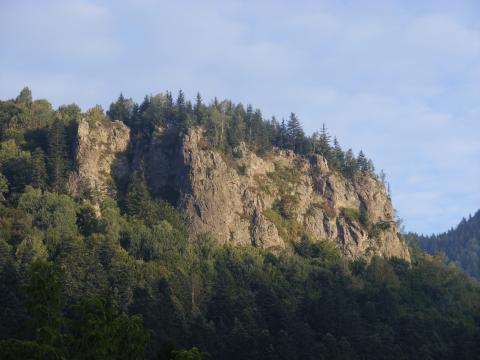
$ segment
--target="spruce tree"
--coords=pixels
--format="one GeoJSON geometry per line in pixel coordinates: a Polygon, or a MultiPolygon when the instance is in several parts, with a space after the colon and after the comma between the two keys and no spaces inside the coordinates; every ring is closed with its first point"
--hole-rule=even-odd
{"type": "Polygon", "coordinates": [[[205,123],[206,112],[206,108],[204,104],[202,103],[202,99],[200,93],[197,93],[196,100],[193,110],[195,119],[197,125],[201,125],[205,123]]]}
{"type": "Polygon", "coordinates": [[[236,110],[233,115],[232,119],[231,124],[227,131],[228,141],[231,147],[235,147],[239,145],[244,139],[245,129],[245,123],[242,115],[240,111],[236,110]]]}
{"type": "Polygon", "coordinates": [[[146,214],[149,208],[150,196],[144,175],[142,169],[137,171],[133,172],[124,202],[125,211],[130,215],[142,219],[146,214]]]}
{"type": "Polygon", "coordinates": [[[175,122],[177,126],[183,129],[188,128],[191,124],[189,123],[189,119],[187,111],[185,98],[184,94],[182,90],[179,90],[175,106],[176,120],[175,122]]]}
{"type": "Polygon", "coordinates": [[[248,143],[252,143],[252,134],[253,128],[252,130],[253,116],[253,109],[252,105],[248,105],[245,117],[246,131],[246,138],[248,142],[248,143]]]}
{"type": "Polygon", "coordinates": [[[368,165],[368,161],[364,154],[362,150],[360,150],[357,160],[358,167],[360,171],[364,173],[368,173],[369,171],[368,165]]]}
{"type": "Polygon", "coordinates": [[[358,166],[357,161],[352,150],[353,149],[348,149],[346,153],[345,154],[345,159],[342,170],[344,175],[348,178],[353,178],[356,172],[357,172],[358,166]]]}
{"type": "Polygon", "coordinates": [[[65,181],[66,163],[65,159],[66,155],[65,128],[64,124],[59,120],[55,120],[50,128],[48,140],[48,168],[51,190],[59,192],[62,190],[65,181]]]}
{"type": "Polygon", "coordinates": [[[318,140],[318,150],[319,154],[326,158],[328,160],[330,160],[332,156],[331,157],[331,152],[332,152],[330,144],[331,138],[327,131],[325,124],[323,124],[322,127],[318,140]]]}
{"type": "Polygon", "coordinates": [[[291,113],[287,126],[288,148],[289,148],[295,151],[299,151],[305,138],[305,134],[297,117],[294,113],[291,113]]]}
{"type": "Polygon", "coordinates": [[[47,184],[48,178],[45,161],[45,157],[44,153],[40,148],[36,148],[32,155],[31,160],[31,185],[36,188],[45,189],[47,184]]]}
{"type": "Polygon", "coordinates": [[[288,132],[286,122],[284,118],[282,118],[282,121],[280,127],[280,143],[279,147],[283,148],[287,148],[288,146],[288,132]]]}

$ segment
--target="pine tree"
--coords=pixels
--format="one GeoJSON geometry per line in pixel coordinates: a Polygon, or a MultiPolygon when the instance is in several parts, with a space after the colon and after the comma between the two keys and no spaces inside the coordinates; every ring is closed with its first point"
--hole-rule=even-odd
{"type": "Polygon", "coordinates": [[[130,215],[141,219],[145,216],[148,211],[150,199],[150,195],[147,186],[142,170],[138,170],[133,173],[131,177],[130,183],[128,187],[126,196],[124,201],[125,211],[130,215]]]}
{"type": "Polygon", "coordinates": [[[358,167],[360,171],[364,173],[368,173],[369,171],[368,161],[364,154],[362,150],[360,150],[357,160],[358,167]]]}
{"type": "Polygon", "coordinates": [[[305,138],[304,132],[298,119],[294,113],[291,113],[287,126],[288,148],[289,148],[295,151],[299,151],[305,138]]]}
{"type": "Polygon", "coordinates": [[[204,104],[202,103],[202,99],[200,93],[197,93],[196,100],[193,110],[195,119],[197,125],[201,125],[205,123],[206,112],[206,108],[204,104]]]}
{"type": "Polygon", "coordinates": [[[373,175],[375,172],[375,168],[372,160],[370,158],[367,163],[368,171],[369,173],[373,175]]]}
{"type": "Polygon", "coordinates": [[[263,129],[263,121],[261,112],[258,108],[252,115],[250,127],[251,127],[251,142],[255,143],[258,147],[259,146],[263,145],[264,138],[263,129]]]}
{"type": "Polygon", "coordinates": [[[179,90],[178,96],[176,102],[175,110],[176,114],[176,124],[179,128],[184,129],[185,129],[191,126],[191,120],[188,115],[186,103],[184,94],[182,90],[179,90]]]}
{"type": "Polygon", "coordinates": [[[169,124],[175,123],[175,109],[173,99],[171,92],[167,91],[165,95],[166,100],[165,105],[165,113],[166,123],[169,124]]]}
{"type": "Polygon", "coordinates": [[[246,131],[246,138],[248,142],[248,143],[252,143],[252,134],[253,128],[252,130],[253,116],[253,109],[252,105],[248,105],[245,117],[246,131]]]}
{"type": "Polygon", "coordinates": [[[343,167],[343,174],[348,178],[353,178],[358,169],[358,165],[353,152],[352,149],[348,149],[346,153],[345,154],[345,159],[343,167]]]}
{"type": "Polygon", "coordinates": [[[322,124],[322,129],[318,138],[318,153],[324,157],[328,160],[330,160],[332,156],[331,155],[331,148],[330,144],[331,138],[327,131],[325,124],[322,124]]]}
{"type": "Polygon", "coordinates": [[[47,184],[48,178],[45,161],[45,157],[44,153],[40,148],[36,148],[32,155],[31,160],[31,168],[32,172],[31,177],[31,185],[36,188],[45,189],[47,184]]]}
{"type": "Polygon", "coordinates": [[[64,124],[60,120],[55,120],[50,129],[48,140],[48,166],[51,189],[58,192],[62,190],[65,181],[66,163],[65,159],[66,155],[65,130],[64,124]]]}
{"type": "Polygon", "coordinates": [[[345,161],[345,155],[337,139],[338,138],[334,138],[333,143],[332,155],[332,159],[330,163],[330,166],[335,169],[342,171],[345,161]]]}
{"type": "Polygon", "coordinates": [[[283,148],[287,148],[288,146],[288,132],[286,122],[284,118],[282,118],[282,121],[280,127],[280,143],[279,147],[283,148]]]}
{"type": "Polygon", "coordinates": [[[235,147],[239,145],[244,140],[245,128],[245,123],[241,111],[239,111],[238,106],[233,115],[231,125],[227,130],[228,142],[231,147],[235,147]]]}

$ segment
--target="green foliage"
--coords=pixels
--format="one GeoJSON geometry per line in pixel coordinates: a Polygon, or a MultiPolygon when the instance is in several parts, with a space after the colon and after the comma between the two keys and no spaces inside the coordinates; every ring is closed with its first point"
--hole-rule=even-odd
{"type": "Polygon", "coordinates": [[[16,359],[26,357],[34,359],[129,359],[141,359],[148,337],[147,332],[143,329],[142,317],[137,315],[131,316],[119,312],[117,308],[102,298],[83,298],[66,309],[66,298],[63,292],[63,272],[52,264],[44,262],[32,262],[28,272],[28,283],[26,287],[29,311],[35,321],[35,341],[11,339],[0,341],[0,356],[7,359],[16,359]]]}
{"type": "Polygon", "coordinates": [[[275,225],[278,231],[281,238],[292,243],[298,240],[302,236],[303,232],[303,228],[300,223],[295,220],[295,219],[283,216],[279,211],[274,208],[270,209],[266,209],[263,213],[264,216],[275,225]]]}
{"type": "Polygon", "coordinates": [[[352,222],[360,222],[360,211],[356,209],[343,207],[343,208],[340,209],[341,216],[343,216],[347,221],[352,222]]]}
{"type": "Polygon", "coordinates": [[[8,181],[6,177],[1,173],[0,174],[0,200],[5,200],[5,195],[9,190],[8,181]]]}
{"type": "Polygon", "coordinates": [[[185,349],[177,350],[173,351],[173,360],[200,360],[204,359],[207,355],[207,353],[199,351],[200,350],[195,347],[190,348],[192,349],[185,349]]]}
{"type": "Polygon", "coordinates": [[[111,120],[119,120],[125,123],[129,123],[133,115],[134,107],[134,103],[131,98],[127,99],[121,93],[116,102],[111,104],[107,114],[111,120]]]}
{"type": "Polygon", "coordinates": [[[453,262],[466,272],[477,279],[480,279],[480,211],[477,211],[474,215],[462,220],[457,226],[444,233],[436,235],[426,236],[415,234],[410,234],[409,238],[413,238],[418,244],[420,248],[432,254],[443,253],[453,262]]]}
{"type": "Polygon", "coordinates": [[[72,307],[72,318],[69,323],[70,333],[68,334],[69,350],[72,355],[71,359],[122,359],[129,360],[140,359],[148,338],[147,334],[143,329],[142,320],[141,316],[135,315],[130,317],[125,314],[119,313],[117,309],[110,303],[101,298],[94,298],[86,299],[84,298],[72,307]]]}
{"type": "Polygon", "coordinates": [[[24,87],[21,91],[20,93],[15,100],[16,103],[21,105],[28,106],[32,103],[32,95],[31,91],[28,87],[24,87]]]}
{"type": "Polygon", "coordinates": [[[103,122],[105,118],[103,110],[101,106],[100,105],[96,105],[96,106],[88,110],[87,111],[85,115],[85,119],[88,123],[91,128],[96,128],[99,123],[103,122]]]}
{"type": "MultiPolygon", "coordinates": [[[[304,154],[325,156],[331,170],[353,178],[372,175],[373,167],[362,153],[344,152],[335,139],[332,146],[325,126],[318,135],[308,137],[303,134],[297,118],[292,116],[290,121],[264,120],[259,110],[217,100],[206,106],[199,97],[193,107],[180,93],[175,102],[170,93],[146,97],[140,106],[121,96],[110,108],[108,116],[124,121],[132,130],[131,160],[138,165],[125,186],[120,186],[119,203],[106,196],[99,212],[84,200],[75,200],[65,193],[65,177],[72,168],[75,121],[84,116],[104,122],[100,108],[83,115],[77,105],[63,106],[52,112],[47,102],[32,101],[24,93],[19,100],[0,101],[0,191],[5,196],[0,203],[0,358],[5,359],[202,359],[208,353],[211,359],[473,359],[480,353],[479,286],[440,256],[429,256],[412,246],[412,264],[397,259],[345,260],[333,242],[309,239],[295,217],[296,196],[294,187],[301,179],[301,172],[295,167],[277,165],[274,173],[256,179],[279,200],[262,214],[275,224],[281,236],[292,245],[287,249],[274,254],[257,248],[219,245],[203,234],[194,239],[188,237],[181,215],[173,206],[176,196],[173,189],[167,188],[152,196],[141,163],[134,155],[148,150],[155,128],[163,127],[162,152],[171,157],[179,137],[191,126],[202,125],[206,131],[209,143],[229,156],[241,142],[261,154],[274,146],[304,154]]],[[[382,222],[372,223],[365,208],[341,209],[341,217],[361,225],[373,238],[392,225],[382,222]]],[[[469,240],[456,249],[459,261],[470,260],[475,264],[474,220],[458,227],[469,240]]],[[[329,203],[314,205],[334,218],[329,203]]]]}
{"type": "Polygon", "coordinates": [[[66,154],[67,156],[66,133],[65,126],[63,122],[59,120],[55,120],[52,125],[49,131],[48,142],[48,169],[50,184],[53,191],[60,192],[63,190],[66,178],[67,165],[66,154]]]}

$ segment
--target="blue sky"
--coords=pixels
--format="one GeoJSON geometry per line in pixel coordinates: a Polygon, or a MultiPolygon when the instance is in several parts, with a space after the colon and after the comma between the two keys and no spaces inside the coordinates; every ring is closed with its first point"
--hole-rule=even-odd
{"type": "Polygon", "coordinates": [[[373,159],[377,169],[384,169],[391,184],[394,205],[408,230],[426,233],[445,231],[480,207],[480,1],[418,1],[399,0],[365,1],[164,1],[134,0],[100,1],[74,0],[42,1],[0,0],[0,98],[14,98],[25,84],[30,86],[35,98],[48,98],[54,105],[75,102],[85,109],[99,103],[105,108],[122,92],[138,101],[145,95],[182,88],[190,98],[199,90],[206,99],[218,96],[262,108],[264,116],[286,117],[292,111],[298,114],[308,133],[319,129],[323,121],[344,147],[351,147],[356,151],[362,149],[373,159]]]}

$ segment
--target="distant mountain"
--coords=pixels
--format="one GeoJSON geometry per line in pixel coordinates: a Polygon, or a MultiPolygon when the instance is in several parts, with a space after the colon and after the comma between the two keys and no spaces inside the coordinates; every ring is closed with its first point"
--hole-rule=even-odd
{"type": "Polygon", "coordinates": [[[436,253],[441,252],[445,253],[448,258],[455,263],[466,272],[472,276],[480,280],[480,209],[475,215],[461,221],[457,227],[439,235],[423,236],[415,236],[418,240],[421,248],[430,253],[436,253]]]}

